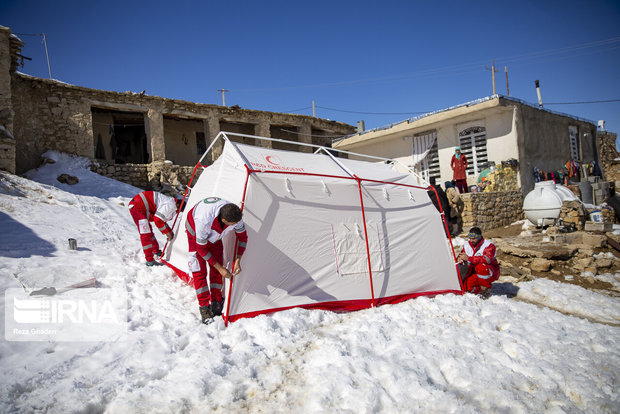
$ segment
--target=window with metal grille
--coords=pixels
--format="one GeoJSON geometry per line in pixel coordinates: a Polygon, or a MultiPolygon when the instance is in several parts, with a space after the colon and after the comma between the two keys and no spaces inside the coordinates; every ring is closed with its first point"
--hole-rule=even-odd
{"type": "Polygon", "coordinates": [[[440,177],[440,166],[439,161],[438,146],[436,136],[437,135],[436,131],[432,131],[414,135],[414,139],[420,136],[428,135],[434,138],[434,142],[427,155],[416,167],[416,172],[419,174],[427,181],[432,177],[439,179],[440,177]]]}
{"type": "Polygon", "coordinates": [[[466,172],[468,176],[480,174],[479,173],[488,166],[488,161],[486,139],[486,128],[481,126],[476,126],[465,129],[459,133],[459,144],[461,149],[461,153],[467,157],[468,165],[466,172]]]}
{"type": "Polygon", "coordinates": [[[579,160],[579,149],[578,130],[577,126],[569,126],[568,129],[570,152],[571,160],[579,160]]]}

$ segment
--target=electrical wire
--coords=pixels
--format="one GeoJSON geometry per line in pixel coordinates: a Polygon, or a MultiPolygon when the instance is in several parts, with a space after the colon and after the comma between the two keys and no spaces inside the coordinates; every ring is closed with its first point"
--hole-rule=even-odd
{"type": "Polygon", "coordinates": [[[297,135],[301,135],[313,137],[326,138],[340,138],[348,135],[321,135],[309,134],[305,134],[295,131],[285,129],[281,128],[278,128],[280,131],[290,133],[297,135]]]}
{"type": "Polygon", "coordinates": [[[310,106],[311,107],[306,107],[294,110],[286,111],[282,112],[285,113],[292,113],[299,112],[305,110],[313,108],[310,106]]]}
{"type": "Polygon", "coordinates": [[[586,101],[564,102],[546,103],[543,104],[545,105],[560,105],[581,104],[590,104],[603,103],[620,102],[620,99],[608,99],[610,100],[606,100],[586,101]]]}
{"type": "MultiPolygon", "coordinates": [[[[352,113],[358,114],[379,115],[414,115],[425,114],[433,111],[409,112],[378,112],[356,111],[333,108],[326,107],[316,105],[317,108],[339,112],[352,113]]],[[[563,102],[544,103],[545,106],[550,105],[559,105],[582,104],[588,104],[607,103],[620,102],[620,98],[616,99],[600,100],[589,101],[585,101],[563,102]]]]}
{"type": "Polygon", "coordinates": [[[356,111],[348,110],[318,106],[318,105],[315,107],[319,108],[333,111],[349,113],[363,114],[380,115],[414,115],[427,113],[430,111],[420,112],[376,112],[356,111]]]}
{"type": "MultiPolygon", "coordinates": [[[[473,69],[478,69],[488,63],[488,60],[438,68],[434,68],[418,71],[381,77],[369,78],[336,82],[331,82],[315,84],[299,85],[286,87],[251,89],[234,89],[238,92],[262,92],[281,91],[297,89],[323,87],[340,86],[391,80],[455,73],[468,73],[473,69]]],[[[612,45],[620,43],[620,37],[614,37],[597,41],[558,48],[545,50],[518,55],[503,57],[495,60],[502,63],[511,63],[524,62],[528,60],[543,58],[550,56],[603,46],[613,46],[606,49],[591,51],[588,53],[598,53],[610,51],[620,48],[612,45]]],[[[566,58],[582,55],[584,53],[562,56],[566,58]]]]}

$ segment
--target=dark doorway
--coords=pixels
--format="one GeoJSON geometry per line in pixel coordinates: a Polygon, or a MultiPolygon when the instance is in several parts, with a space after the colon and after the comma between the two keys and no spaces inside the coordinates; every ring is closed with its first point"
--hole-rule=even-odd
{"type": "Polygon", "coordinates": [[[92,111],[94,136],[97,138],[96,143],[96,151],[99,157],[104,156],[107,161],[119,164],[129,163],[144,164],[149,163],[149,154],[147,150],[147,137],[145,131],[145,127],[144,114],[137,112],[128,112],[97,108],[92,107],[92,111]]]}

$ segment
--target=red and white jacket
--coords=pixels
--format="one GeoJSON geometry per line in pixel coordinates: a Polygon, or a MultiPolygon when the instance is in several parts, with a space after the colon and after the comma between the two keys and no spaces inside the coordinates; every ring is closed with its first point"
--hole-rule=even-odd
{"type": "Polygon", "coordinates": [[[165,222],[171,220],[176,212],[176,204],[174,198],[165,195],[157,192],[149,191],[144,191],[135,196],[130,203],[130,209],[135,209],[144,213],[148,221],[153,221],[162,234],[166,235],[171,231],[170,227],[165,222]]]}
{"type": "Polygon", "coordinates": [[[190,211],[187,216],[186,225],[186,231],[196,239],[198,255],[202,257],[213,266],[214,260],[210,251],[210,246],[222,239],[225,234],[231,231],[235,231],[238,243],[237,258],[241,257],[246,249],[248,237],[243,220],[241,220],[234,225],[228,226],[220,222],[219,215],[221,208],[230,202],[216,197],[208,197],[196,204],[190,211]]]}
{"type": "Polygon", "coordinates": [[[496,246],[489,240],[482,238],[476,246],[473,246],[468,240],[463,247],[463,251],[467,254],[469,262],[474,265],[481,263],[486,264],[491,270],[493,275],[499,275],[499,271],[500,269],[499,264],[496,258],[496,246]]]}

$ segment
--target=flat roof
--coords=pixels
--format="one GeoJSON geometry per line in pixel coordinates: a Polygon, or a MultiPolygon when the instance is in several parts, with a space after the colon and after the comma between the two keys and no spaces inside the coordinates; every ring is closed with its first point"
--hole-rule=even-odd
{"type": "Polygon", "coordinates": [[[349,144],[362,142],[385,135],[376,133],[382,131],[386,131],[392,129],[394,134],[409,129],[415,128],[417,126],[412,124],[435,115],[472,107],[487,103],[487,105],[467,111],[462,111],[463,114],[487,108],[499,106],[501,99],[532,107],[546,112],[574,119],[579,121],[597,125],[594,121],[559,112],[549,110],[536,104],[529,103],[520,99],[499,94],[493,95],[446,108],[430,112],[369,130],[356,133],[343,137],[335,139],[333,142],[336,147],[340,142],[345,141],[349,144]]]}

